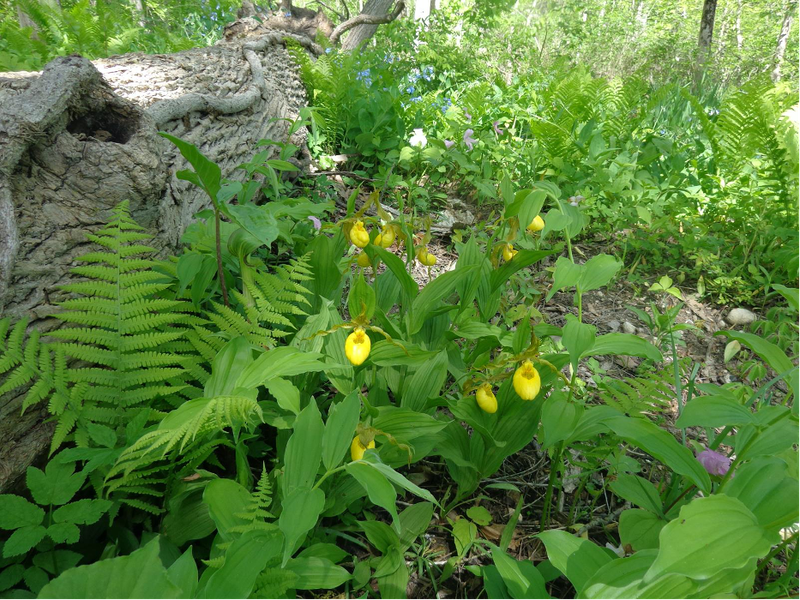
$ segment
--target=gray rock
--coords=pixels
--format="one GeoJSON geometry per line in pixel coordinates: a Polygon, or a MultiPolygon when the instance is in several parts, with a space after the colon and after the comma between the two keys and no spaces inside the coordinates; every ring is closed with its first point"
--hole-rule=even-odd
{"type": "Polygon", "coordinates": [[[624,333],[631,334],[635,334],[636,332],[636,328],[633,324],[628,321],[626,321],[622,323],[622,329],[624,333]]]}
{"type": "Polygon", "coordinates": [[[611,320],[606,323],[607,327],[612,331],[614,332],[618,331],[621,325],[619,321],[615,320],[611,320]]]}
{"type": "Polygon", "coordinates": [[[731,310],[726,319],[731,325],[738,326],[750,324],[755,321],[757,317],[756,314],[745,308],[736,308],[731,310]]]}

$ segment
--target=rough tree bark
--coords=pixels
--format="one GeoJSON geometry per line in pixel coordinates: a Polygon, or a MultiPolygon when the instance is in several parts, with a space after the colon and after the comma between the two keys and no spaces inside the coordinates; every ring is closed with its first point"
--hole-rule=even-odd
{"type": "Polygon", "coordinates": [[[797,0],[789,0],[786,4],[781,30],[779,34],[776,46],[774,67],[771,73],[771,78],[773,82],[778,82],[781,78],[781,71],[790,32],[794,15],[798,8],[798,4],[797,0]]]}
{"type": "Polygon", "coordinates": [[[698,39],[698,52],[697,63],[695,73],[695,84],[699,85],[703,77],[705,71],[705,67],[710,57],[717,3],[717,0],[704,0],[703,8],[698,39]]]}
{"type": "Polygon", "coordinates": [[[701,57],[707,54],[712,43],[716,9],[717,5],[717,0],[704,0],[703,8],[698,39],[698,46],[701,57]]]}
{"type": "MultiPolygon", "coordinates": [[[[156,133],[163,130],[195,144],[205,155],[219,163],[225,176],[235,179],[245,175],[234,168],[251,157],[260,138],[285,139],[288,124],[280,118],[294,119],[305,102],[303,85],[283,42],[288,36],[317,54],[322,50],[307,37],[295,33],[263,30],[254,19],[243,19],[227,30],[228,38],[216,46],[168,55],[131,54],[92,62],[76,56],[55,59],[40,73],[0,73],[0,317],[29,318],[34,326],[45,331],[55,325],[48,317],[56,310],[54,303],[66,297],[57,287],[67,281],[76,256],[89,250],[86,235],[103,225],[115,204],[128,199],[135,218],[155,236],[153,246],[173,250],[194,213],[208,205],[204,193],[174,176],[176,171],[189,167],[174,147],[156,133]]],[[[19,476],[49,442],[52,426],[42,423],[43,411],[31,410],[20,416],[21,397],[0,397],[0,491],[19,476]]]]}
{"type": "MultiPolygon", "coordinates": [[[[378,26],[377,24],[361,24],[352,28],[349,32],[341,47],[345,51],[350,51],[354,50],[374,35],[378,26]]],[[[394,0],[368,0],[361,11],[361,15],[369,15],[377,17],[385,18],[389,16],[394,0]]]]}

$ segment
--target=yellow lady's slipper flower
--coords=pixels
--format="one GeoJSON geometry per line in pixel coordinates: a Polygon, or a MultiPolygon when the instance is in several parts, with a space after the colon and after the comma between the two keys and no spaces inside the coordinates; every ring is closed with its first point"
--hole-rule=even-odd
{"type": "Polygon", "coordinates": [[[544,229],[545,223],[541,216],[537,215],[531,222],[527,227],[528,230],[532,232],[538,232],[544,229]]]}
{"type": "Polygon", "coordinates": [[[370,266],[371,262],[368,255],[364,252],[358,253],[357,263],[360,267],[365,268],[370,266]]]}
{"type": "Polygon", "coordinates": [[[530,360],[526,360],[522,365],[518,367],[513,376],[513,385],[516,392],[523,400],[531,400],[535,399],[539,392],[541,387],[541,379],[539,373],[533,365],[530,360]]]}
{"type": "Polygon", "coordinates": [[[392,227],[387,227],[382,230],[382,232],[375,238],[374,242],[375,244],[384,248],[388,248],[394,243],[395,239],[395,233],[392,227]]]}
{"type": "Polygon", "coordinates": [[[370,441],[366,447],[362,443],[359,436],[357,434],[352,441],[350,450],[351,452],[351,459],[354,461],[362,459],[367,449],[375,449],[375,440],[370,441]]]}
{"type": "Polygon", "coordinates": [[[369,244],[369,234],[365,228],[362,221],[358,220],[353,226],[350,231],[350,239],[353,244],[359,248],[363,248],[369,244]]]}
{"type": "Polygon", "coordinates": [[[431,266],[435,265],[437,261],[436,257],[428,252],[427,248],[423,248],[418,249],[416,255],[417,259],[422,265],[427,266],[431,266]]]}
{"type": "Polygon", "coordinates": [[[347,337],[345,345],[345,352],[346,356],[351,363],[356,366],[361,365],[366,359],[370,353],[371,345],[370,339],[362,327],[356,327],[354,331],[347,337]]]}
{"type": "Polygon", "coordinates": [[[510,244],[506,244],[503,248],[502,253],[503,257],[506,262],[511,261],[518,252],[512,248],[514,247],[510,244]]]}
{"type": "Polygon", "coordinates": [[[488,383],[484,383],[476,390],[476,398],[478,406],[485,412],[492,414],[497,411],[498,405],[496,397],[492,391],[491,387],[488,383]]]}

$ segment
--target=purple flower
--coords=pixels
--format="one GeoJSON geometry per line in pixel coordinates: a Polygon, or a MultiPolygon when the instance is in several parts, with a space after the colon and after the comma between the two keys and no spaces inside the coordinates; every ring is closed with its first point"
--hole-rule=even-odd
{"type": "Polygon", "coordinates": [[[465,108],[464,111],[465,117],[467,121],[471,121],[472,117],[472,116],[465,108]]]}
{"type": "Polygon", "coordinates": [[[466,144],[470,151],[472,150],[474,145],[478,141],[471,135],[474,133],[473,129],[467,129],[464,134],[463,139],[464,143],[466,144]]]}
{"type": "Polygon", "coordinates": [[[697,454],[697,460],[699,461],[709,474],[723,476],[728,472],[731,462],[730,458],[711,450],[707,449],[697,454]]]}
{"type": "Polygon", "coordinates": [[[455,142],[451,140],[443,140],[446,148],[449,149],[455,144],[455,142]]]}
{"type": "Polygon", "coordinates": [[[498,127],[499,121],[497,120],[493,122],[493,127],[495,132],[497,136],[501,136],[503,134],[504,130],[498,127]]]}
{"type": "Polygon", "coordinates": [[[321,222],[317,217],[313,216],[308,216],[308,219],[312,221],[314,227],[318,232],[321,228],[321,222]]]}

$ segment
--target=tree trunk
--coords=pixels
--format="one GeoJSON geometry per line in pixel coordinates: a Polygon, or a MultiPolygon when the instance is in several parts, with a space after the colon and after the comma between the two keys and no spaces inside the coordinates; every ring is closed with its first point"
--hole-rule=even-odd
{"type": "Polygon", "coordinates": [[[738,0],[736,21],[735,25],[736,29],[737,49],[741,51],[743,44],[743,39],[741,27],[742,9],[742,0],[738,0]]]}
{"type": "Polygon", "coordinates": [[[780,82],[781,74],[781,69],[785,54],[794,14],[798,6],[798,2],[790,0],[787,3],[783,19],[781,30],[778,37],[775,54],[775,65],[771,73],[772,82],[780,82]]]}
{"type": "Polygon", "coordinates": [[[707,54],[712,43],[716,9],[717,5],[717,0],[704,0],[703,10],[701,20],[698,44],[701,55],[707,54]]]}
{"type": "MultiPolygon", "coordinates": [[[[351,51],[357,48],[363,43],[372,38],[379,25],[363,24],[355,27],[349,32],[341,47],[342,51],[351,51]]],[[[362,9],[361,14],[367,14],[379,16],[387,16],[395,0],[369,0],[362,9]]]]}
{"type": "MultiPolygon", "coordinates": [[[[215,46],[166,55],[129,54],[91,62],[76,55],[54,59],[41,73],[0,73],[0,317],[25,318],[43,332],[57,325],[49,316],[67,296],[58,286],[68,282],[75,256],[88,251],[87,235],[105,224],[114,205],[129,199],[133,216],[155,236],[152,246],[173,251],[194,214],[210,204],[205,193],[174,175],[189,166],[174,146],[156,134],[163,130],[196,145],[208,157],[220,164],[224,176],[241,180],[245,173],[235,167],[251,158],[260,139],[285,139],[288,125],[284,119],[294,120],[305,101],[303,85],[283,42],[288,36],[318,54],[322,50],[307,37],[285,32],[264,32],[254,20],[245,20],[256,34],[223,41],[215,46]]],[[[48,445],[53,425],[41,423],[45,410],[30,410],[20,417],[21,396],[0,396],[0,492],[23,473],[32,460],[48,445]]],[[[229,26],[225,34],[242,34],[243,29],[229,26]]],[[[292,140],[302,146],[302,132],[292,140]]]]}

